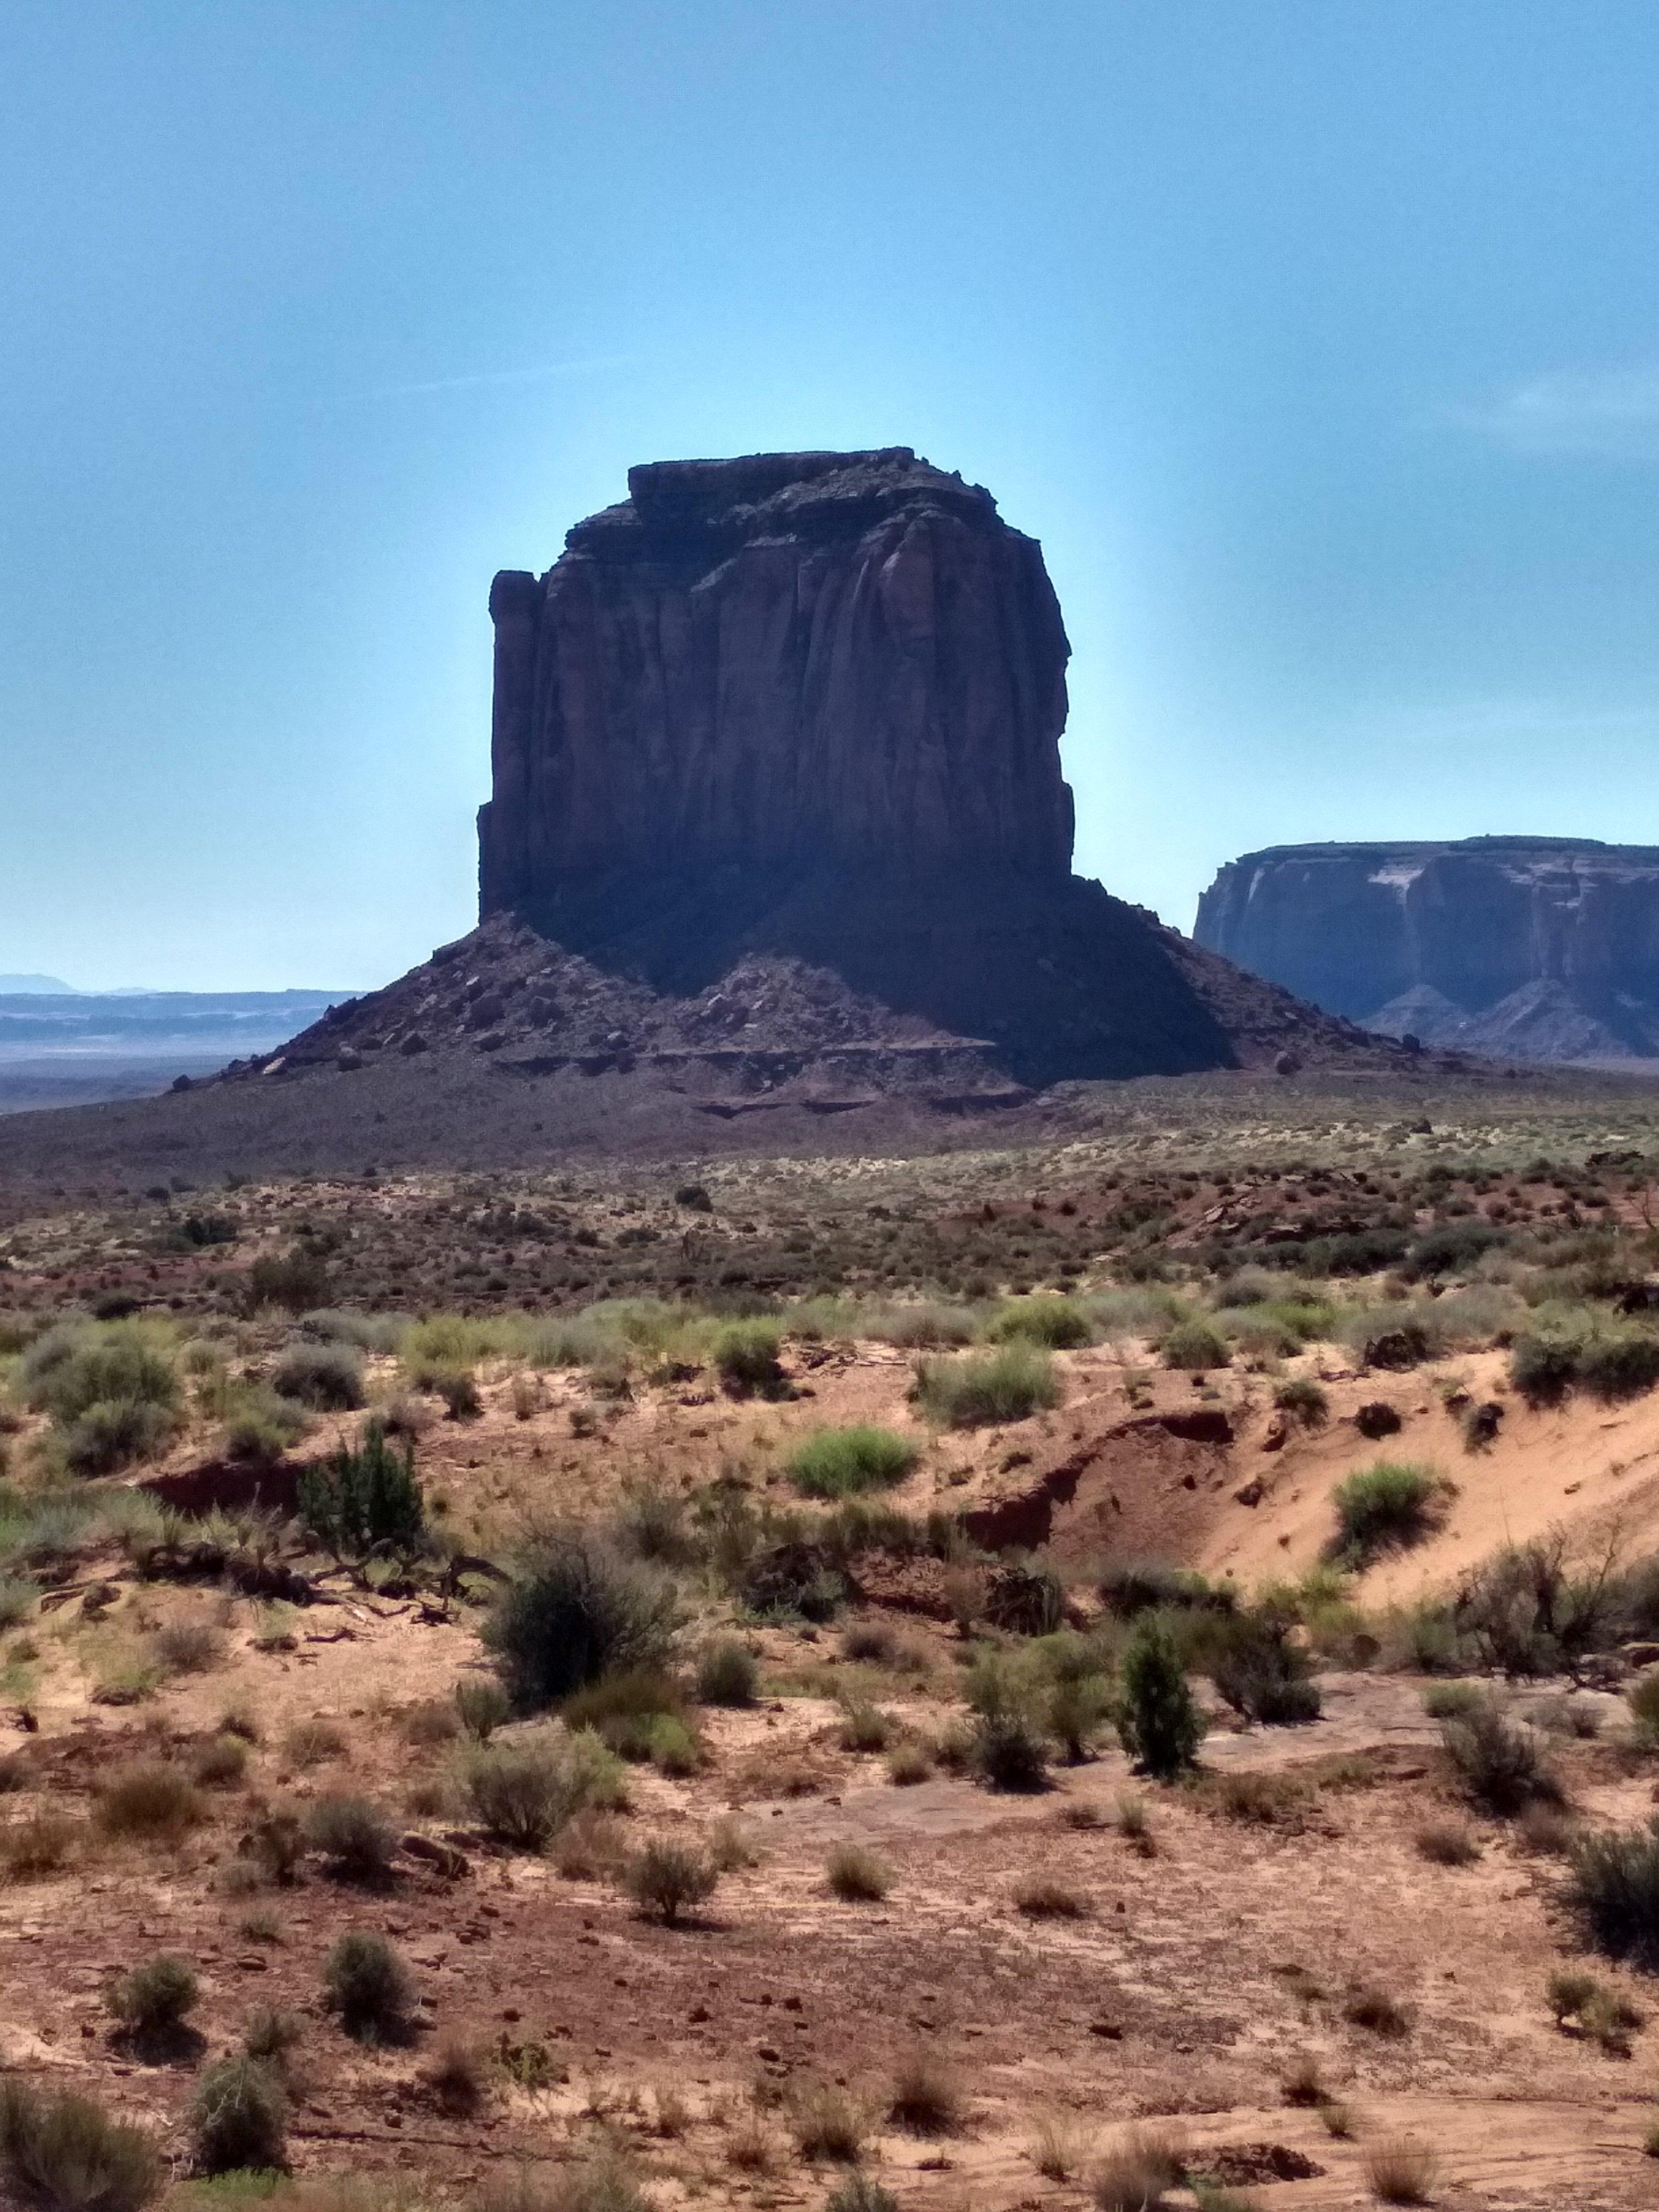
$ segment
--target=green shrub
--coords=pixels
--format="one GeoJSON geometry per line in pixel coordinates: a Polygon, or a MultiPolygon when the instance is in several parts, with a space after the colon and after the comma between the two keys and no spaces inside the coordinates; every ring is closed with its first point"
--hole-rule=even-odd
{"type": "Polygon", "coordinates": [[[1086,1310],[1069,1296],[1046,1294],[1010,1299],[1002,1306],[985,1333],[991,1341],[1000,1343],[1018,1340],[1053,1350],[1073,1349],[1092,1343],[1095,1333],[1086,1310]]]}
{"type": "Polygon", "coordinates": [[[199,1979],[189,1961],[176,1954],[162,1953],[112,1980],[106,1995],[112,2014],[137,2039],[158,2039],[177,2033],[200,1998],[199,1979]]]}
{"type": "Polygon", "coordinates": [[[1659,1339],[1644,1330],[1632,1328],[1604,1330],[1591,1335],[1583,1345],[1577,1361],[1578,1379],[1588,1390],[1605,1402],[1617,1402],[1645,1393],[1659,1382],[1659,1339]]]}
{"type": "Polygon", "coordinates": [[[1659,1741],[1659,1668],[1651,1668],[1630,1686],[1626,1693],[1636,1734],[1639,1741],[1650,1747],[1659,1741]]]}
{"type": "Polygon", "coordinates": [[[1160,1779],[1172,1779],[1194,1764],[1204,1731],[1203,1720],[1194,1703],[1178,1654],[1166,1628],[1155,1615],[1137,1624],[1124,1650],[1121,1670],[1122,1694],[1117,1724],[1126,1749],[1145,1771],[1160,1779]]]}
{"type": "Polygon", "coordinates": [[[422,1490],[415,1476],[412,1444],[400,1455],[387,1442],[382,1424],[371,1420],[357,1450],[343,1444],[321,1464],[301,1469],[297,1511],[303,1524],[338,1557],[358,1556],[381,1544],[406,1550],[418,1545],[425,1530],[422,1490]]]}
{"type": "Polygon", "coordinates": [[[1132,1619],[1144,1611],[1170,1609],[1229,1611],[1236,1602],[1235,1594],[1226,1586],[1213,1587],[1196,1571],[1167,1565],[1160,1562],[1133,1560],[1112,1564],[1100,1574],[1098,1592],[1108,1610],[1119,1619],[1132,1619]]]}
{"type": "Polygon", "coordinates": [[[721,1638],[706,1649],[699,1659],[696,1680],[698,1701],[709,1705],[739,1708],[754,1705],[758,1691],[760,1672],[757,1659],[747,1645],[737,1638],[721,1638]]]}
{"type": "Polygon", "coordinates": [[[1509,1721],[1494,1701],[1487,1700],[1440,1724],[1443,1745],[1469,1795],[1492,1813],[1503,1817],[1519,1812],[1535,1798],[1559,1794],[1547,1775],[1536,1735],[1528,1729],[1509,1721]]]}
{"type": "Polygon", "coordinates": [[[779,1361],[784,1336],[781,1325],[771,1321],[751,1319],[727,1322],[716,1332],[711,1347],[711,1358],[724,1385],[736,1395],[757,1392],[769,1396],[781,1392],[786,1381],[779,1361]]]}
{"type": "Polygon", "coordinates": [[[1276,1387],[1273,1401],[1276,1408],[1286,1413],[1310,1431],[1323,1426],[1329,1418],[1329,1396],[1321,1383],[1310,1376],[1294,1376],[1276,1387]]]}
{"type": "Polygon", "coordinates": [[[337,2013],[348,2034],[368,2043],[394,2041],[401,2032],[414,1996],[409,1973],[393,1947],[381,1936],[368,1930],[353,1930],[341,1936],[328,1952],[323,1971],[325,2000],[328,2008],[337,2013]]]}
{"type": "Polygon", "coordinates": [[[206,2069],[200,2081],[191,2106],[191,2130],[198,2171],[210,2174],[244,2169],[272,2170],[285,2165],[288,2100],[283,2086],[271,2069],[245,2051],[222,2058],[206,2069]]]}
{"type": "Polygon", "coordinates": [[[511,1701],[501,1683],[492,1678],[467,1676],[458,1680],[453,1688],[453,1702],[461,1728],[468,1736],[486,1742],[496,1729],[504,1724],[511,1717],[511,1701]]]}
{"type": "Polygon", "coordinates": [[[914,1395],[926,1416],[952,1428],[968,1428],[1020,1421],[1060,1404],[1063,1394],[1060,1380],[1048,1354],[1017,1340],[990,1354],[975,1354],[947,1360],[926,1359],[918,1364],[914,1395]]]}
{"type": "Polygon", "coordinates": [[[253,1307],[267,1305],[280,1307],[296,1316],[326,1307],[331,1283],[326,1264],[320,1254],[304,1246],[295,1246],[283,1255],[266,1255],[255,1261],[249,1273],[249,1297],[253,1307]]]}
{"type": "Polygon", "coordinates": [[[1296,1623],[1289,1613],[1266,1606],[1231,1615],[1216,1629],[1218,1646],[1208,1667],[1212,1680],[1224,1702],[1246,1718],[1265,1726],[1310,1723],[1321,1716],[1322,1700],[1310,1654],[1291,1640],[1296,1623]]]}
{"type": "Polygon", "coordinates": [[[1566,1336],[1528,1331],[1516,1336],[1510,1346],[1509,1366],[1511,1383],[1532,1407],[1557,1404],[1568,1394],[1577,1376],[1579,1342],[1566,1336]]]}
{"type": "Polygon", "coordinates": [[[834,1894],[843,1902],[875,1902],[885,1898],[891,1885],[891,1870],[872,1853],[857,1845],[844,1844],[833,1847],[825,1863],[828,1883],[834,1894]]]}
{"type": "Polygon", "coordinates": [[[825,2201],[824,2212],[899,2212],[898,2200],[892,2193],[868,2175],[855,2172],[840,2183],[825,2201]]]}
{"type": "Polygon", "coordinates": [[[167,2179],[167,2167],[148,2133],[129,2124],[111,2119],[98,2106],[79,2096],[42,2094],[15,2074],[0,2080],[0,2158],[16,2192],[56,2212],[140,2212],[160,2194],[167,2179]]]}
{"type": "Polygon", "coordinates": [[[162,1407],[149,1402],[127,1400],[95,1402],[68,1424],[63,1437],[64,1461],[71,1472],[88,1477],[103,1475],[155,1456],[171,1438],[178,1422],[162,1407]]]}
{"type": "Polygon", "coordinates": [[[678,1594],[672,1582],[645,1565],[623,1559],[586,1532],[549,1533],[535,1541],[497,1597],[483,1628],[483,1640],[495,1655],[513,1699],[520,1709],[542,1709],[611,1673],[659,1667],[672,1651],[678,1621],[678,1594]]]}
{"type": "Polygon", "coordinates": [[[264,1386],[249,1386],[236,1395],[225,1413],[225,1452],[231,1460],[246,1462],[273,1462],[305,1434],[309,1423],[298,1404],[284,1400],[264,1386]]]}
{"type": "Polygon", "coordinates": [[[669,1837],[649,1839],[628,1862],[623,1878],[628,1893],[643,1913],[659,1917],[665,1925],[675,1925],[687,1910],[701,1904],[712,1895],[719,1879],[718,1871],[706,1854],[690,1844],[669,1837]]]}
{"type": "Polygon", "coordinates": [[[397,1833],[380,1808],[364,1798],[346,1793],[331,1793],[319,1799],[308,1810],[305,1824],[307,1840],[343,1879],[368,1883],[384,1882],[390,1875],[397,1846],[397,1833]]]}
{"type": "Polygon", "coordinates": [[[1484,1705],[1491,1693],[1480,1685],[1473,1681],[1450,1680],[1427,1685],[1421,1695],[1425,1714],[1431,1719],[1444,1720],[1459,1717],[1484,1705]]]}
{"type": "Polygon", "coordinates": [[[538,1853],[570,1819],[586,1809],[614,1802],[620,1790],[620,1771],[614,1756],[590,1733],[558,1727],[518,1733],[512,1739],[477,1745],[464,1756],[460,1775],[476,1816],[491,1837],[514,1849],[538,1853]]]}
{"type": "Polygon", "coordinates": [[[908,1476],[920,1454],[915,1441],[875,1425],[820,1430],[807,1437],[790,1457],[786,1470],[796,1487],[809,1496],[834,1499],[890,1486],[908,1476]]]}
{"type": "Polygon", "coordinates": [[[1410,1544],[1428,1533],[1443,1486],[1432,1469],[1419,1464],[1379,1462],[1370,1468],[1358,1471],[1336,1486],[1331,1496],[1340,1525],[1334,1555],[1354,1566],[1364,1566],[1384,1551],[1410,1544]]]}
{"type": "Polygon", "coordinates": [[[1231,1353],[1226,1342],[1212,1326],[1204,1320],[1194,1318],[1179,1322],[1167,1333],[1159,1348],[1163,1363],[1170,1369],[1201,1372],[1226,1365],[1230,1364],[1231,1353]]]}
{"type": "Polygon", "coordinates": [[[1007,1791],[1035,1791],[1047,1786],[1047,1747],[1042,1733],[1030,1714],[1014,1704],[979,1714],[973,1726],[968,1754],[970,1768],[993,1789],[1007,1791]]]}
{"type": "Polygon", "coordinates": [[[1109,1685],[1103,1675],[1091,1674],[1056,1680],[1049,1693],[1046,1715],[1048,1730],[1073,1764],[1087,1757],[1099,1732],[1109,1716],[1113,1701],[1109,1685]]]}
{"type": "Polygon", "coordinates": [[[300,1343],[290,1346],[281,1356],[271,1376],[272,1387],[277,1395],[317,1410],[352,1410],[364,1404],[363,1370],[359,1357],[342,1345],[300,1343]]]}
{"type": "Polygon", "coordinates": [[[1659,1960],[1659,1826],[1582,1837],[1569,1848],[1569,1896],[1599,1947],[1615,1957],[1630,1955],[1646,1965],[1659,1960]]]}
{"type": "Polygon", "coordinates": [[[17,1628],[32,1617],[40,1596],[40,1586],[28,1578],[0,1574],[0,1632],[17,1628]]]}

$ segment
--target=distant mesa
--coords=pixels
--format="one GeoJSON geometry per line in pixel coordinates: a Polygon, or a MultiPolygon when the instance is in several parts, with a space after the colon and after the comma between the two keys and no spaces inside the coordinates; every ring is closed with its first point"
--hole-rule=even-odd
{"type": "Polygon", "coordinates": [[[0,973],[0,996],[46,994],[57,995],[74,995],[72,987],[55,977],[36,973],[0,973]]]}
{"type": "Polygon", "coordinates": [[[1225,865],[1201,898],[1194,936],[1200,945],[1370,1030],[1462,1052],[1540,1060],[1601,1062],[1659,1058],[1659,848],[1552,838],[1479,837],[1454,842],[1325,844],[1269,848],[1225,865]]]}

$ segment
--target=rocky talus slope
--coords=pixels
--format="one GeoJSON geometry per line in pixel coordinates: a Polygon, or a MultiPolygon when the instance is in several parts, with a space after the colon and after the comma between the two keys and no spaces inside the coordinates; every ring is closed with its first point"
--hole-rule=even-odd
{"type": "Polygon", "coordinates": [[[1205,947],[1368,1028],[1457,1050],[1559,1061],[1659,1057],[1659,848],[1612,847],[1588,841],[1484,837],[1454,843],[1332,844],[1268,848],[1227,864],[1201,899],[1194,936],[1205,947]]]}

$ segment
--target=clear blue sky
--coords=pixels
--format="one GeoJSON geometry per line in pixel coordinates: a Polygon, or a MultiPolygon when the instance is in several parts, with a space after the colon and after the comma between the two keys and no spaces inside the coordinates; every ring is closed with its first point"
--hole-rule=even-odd
{"type": "Polygon", "coordinates": [[[1074,647],[1067,769],[1079,796],[1079,866],[1183,926],[1218,863],[1268,841],[1534,830],[1659,842],[1659,8],[1634,0],[229,0],[0,4],[0,969],[46,969],[84,985],[372,984],[473,919],[473,809],[486,794],[490,574],[548,565],[574,519],[621,495],[631,461],[778,447],[905,443],[984,483],[1045,548],[1074,647]]]}

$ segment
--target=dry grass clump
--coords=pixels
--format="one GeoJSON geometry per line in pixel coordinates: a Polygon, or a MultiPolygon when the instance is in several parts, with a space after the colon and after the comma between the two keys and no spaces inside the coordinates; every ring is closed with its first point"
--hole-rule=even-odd
{"type": "Polygon", "coordinates": [[[1074,2115],[1052,2112],[1039,2118],[1026,2150],[1031,2162],[1045,2179],[1064,2184],[1085,2168],[1094,2156],[1095,2139],[1093,2132],[1074,2115]]]}
{"type": "Polygon", "coordinates": [[[230,1788],[244,1778],[248,1760],[248,1745],[241,1736],[226,1734],[211,1739],[196,1747],[190,1761],[191,1778],[200,1787],[230,1788]]]}
{"type": "Polygon", "coordinates": [[[59,1871],[72,1860],[85,1833],[83,1825],[56,1812],[41,1809],[0,1830],[0,1877],[8,1882],[35,1881],[59,1871]]]}
{"type": "Polygon", "coordinates": [[[96,1818],[101,1829],[112,1838],[175,1842],[203,1817],[204,1806],[192,1782],[177,1769],[158,1761],[137,1762],[118,1771],[105,1787],[98,1801],[96,1818]]]}
{"type": "Polygon", "coordinates": [[[1480,1842],[1467,1824],[1452,1820],[1427,1822],[1416,1832],[1415,1843],[1419,1855],[1430,1863],[1449,1867],[1461,1867],[1474,1863],[1481,1856],[1480,1842]]]}
{"type": "Polygon", "coordinates": [[[1155,2212],[1167,2191],[1181,2183],[1185,2171],[1185,2154],[1178,2138],[1170,2130],[1139,2127],[1131,2130],[1119,2148],[1106,2157],[1093,2178],[1092,2194],[1098,2212],[1155,2212]]]}
{"type": "Polygon", "coordinates": [[[1034,1876],[1020,1885],[1014,1893],[1015,1908],[1028,1917],[1074,1919],[1086,1917],[1090,1908],[1085,1898],[1056,1880],[1034,1876]]]}
{"type": "Polygon", "coordinates": [[[1295,2107],[1313,2108],[1320,2106],[1327,2101],[1328,2094],[1316,2056],[1306,2051],[1293,2055],[1281,2077],[1281,2094],[1285,2103],[1295,2107]]]}
{"type": "Polygon", "coordinates": [[[324,1719],[312,1718],[296,1723],[285,1735],[283,1746],[283,1757],[291,1767],[301,1771],[344,1757],[349,1747],[343,1734],[332,1723],[324,1719]]]}
{"type": "Polygon", "coordinates": [[[782,2165],[782,2148],[776,2135],[756,2112],[745,2114],[727,2136],[724,2151],[726,2161],[733,2170],[755,2176],[769,2176],[782,2165]]]}
{"type": "Polygon", "coordinates": [[[626,1848],[617,1822],[608,1814],[592,1810],[577,1814],[559,1830],[550,1848],[552,1863],[562,1877],[570,1880],[595,1880],[615,1877],[626,1858],[626,1848]]]}
{"type": "Polygon", "coordinates": [[[892,1741],[897,1726],[892,1716],[864,1699],[851,1698],[843,1705],[840,1739],[844,1748],[855,1753],[870,1753],[886,1751],[892,1741]]]}
{"type": "Polygon", "coordinates": [[[1367,2151],[1364,2163],[1367,2181],[1374,2195],[1384,2203],[1412,2206],[1430,2203],[1439,2164],[1433,2152],[1418,2139],[1402,2136],[1379,2142],[1367,2151]]]}
{"type": "Polygon", "coordinates": [[[455,2117],[471,2117],[481,2109],[487,2096],[489,2076],[486,2059],[476,2045],[453,2033],[443,2037],[422,2070],[422,2077],[441,2110],[455,2117]]]}
{"type": "Polygon", "coordinates": [[[847,2093],[833,2084],[820,2082],[800,2093],[790,2106],[790,2124],[798,2148],[805,2158],[852,2164],[860,2158],[869,2124],[865,2112],[847,2093]]]}
{"type": "Polygon", "coordinates": [[[918,1739],[906,1739],[894,1746],[886,1754],[885,1767],[890,1782],[896,1787],[915,1786],[929,1779],[934,1770],[933,1757],[927,1746],[918,1739]]]}
{"type": "Polygon", "coordinates": [[[1559,1802],[1560,1789],[1546,1768],[1539,1740],[1530,1729],[1509,1719],[1494,1700],[1487,1700],[1442,1723],[1443,1744],[1466,1790],[1479,1803],[1500,1818],[1516,1815],[1537,1800],[1559,1802]]]}
{"type": "Polygon", "coordinates": [[[1644,2014],[1630,1999],[1587,1972],[1561,1968],[1551,1973],[1547,1984],[1547,1999],[1556,2026],[1565,2031],[1573,2022],[1578,2033],[1613,2056],[1628,2056],[1632,2033],[1643,2024],[1644,2014]]]}
{"type": "Polygon", "coordinates": [[[826,1871],[830,1887],[836,1897],[846,1902],[878,1901],[885,1898],[891,1885],[891,1870],[874,1854],[857,1845],[844,1844],[834,1847],[829,1854],[826,1871]]]}
{"type": "Polygon", "coordinates": [[[224,1663],[228,1649],[222,1631],[210,1622],[180,1619],[166,1623],[155,1632],[150,1641],[157,1662],[172,1674],[198,1674],[209,1672],[224,1663]]]}
{"type": "Polygon", "coordinates": [[[935,2136],[955,2133],[963,2123],[963,2106],[960,2089],[954,2073],[932,2053],[921,2051],[903,2063],[896,2075],[888,2106],[889,2116],[896,2124],[917,2136],[935,2136]]]}
{"type": "Polygon", "coordinates": [[[0,2160],[16,2195],[28,2198],[54,2212],[139,2212],[161,2193],[167,2171],[150,2136],[140,2128],[109,2118],[98,2106],[82,2097],[44,2095],[15,2075],[0,2081],[0,2160]]]}

